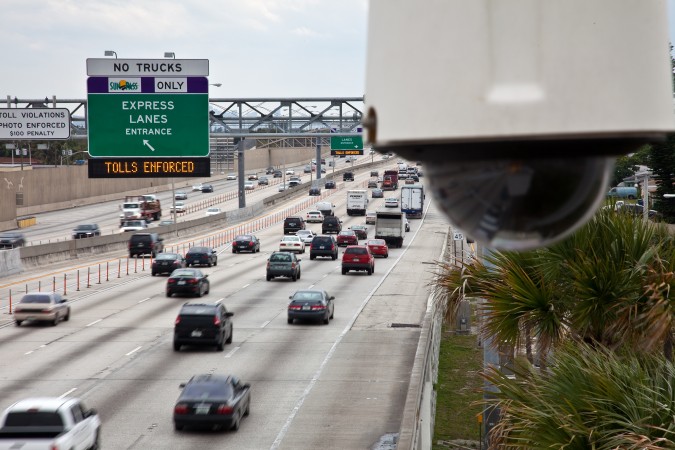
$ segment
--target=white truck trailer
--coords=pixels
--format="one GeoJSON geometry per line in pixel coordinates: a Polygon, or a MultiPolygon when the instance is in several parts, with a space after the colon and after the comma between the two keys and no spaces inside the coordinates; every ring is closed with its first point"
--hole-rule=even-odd
{"type": "Polygon", "coordinates": [[[368,199],[368,190],[348,190],[347,193],[347,213],[349,216],[356,215],[361,215],[365,216],[369,200],[368,199]]]}
{"type": "Polygon", "coordinates": [[[403,218],[403,214],[400,210],[392,211],[393,210],[382,210],[376,211],[375,239],[384,239],[390,247],[397,248],[402,247],[405,233],[405,222],[403,218]]]}

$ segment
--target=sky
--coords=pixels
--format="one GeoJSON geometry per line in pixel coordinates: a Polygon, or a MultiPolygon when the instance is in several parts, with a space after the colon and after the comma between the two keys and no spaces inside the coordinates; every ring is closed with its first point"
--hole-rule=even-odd
{"type": "MultiPolygon", "coordinates": [[[[235,97],[350,97],[364,95],[368,0],[39,0],[2,0],[2,25],[0,29],[0,102],[9,96],[24,99],[42,99],[54,96],[61,99],[86,99],[86,58],[104,58],[104,50],[114,50],[120,59],[162,59],[165,52],[174,52],[177,59],[209,59],[209,83],[222,83],[222,87],[210,87],[210,97],[230,98],[235,97]]],[[[675,43],[675,0],[667,0],[669,8],[670,40],[675,43]]]]}

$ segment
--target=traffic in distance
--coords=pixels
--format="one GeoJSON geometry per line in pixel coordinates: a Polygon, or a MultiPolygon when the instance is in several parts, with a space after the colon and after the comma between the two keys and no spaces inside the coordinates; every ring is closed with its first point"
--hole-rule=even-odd
{"type": "MultiPolygon", "coordinates": [[[[380,268],[380,263],[403,245],[410,224],[404,212],[387,208],[366,189],[353,189],[349,180],[329,197],[265,230],[238,235],[221,248],[194,245],[184,254],[164,251],[168,244],[162,236],[146,229],[129,234],[128,258],[149,260],[152,277],[138,279],[140,285],[126,291],[125,298],[148,296],[161,284],[166,297],[181,299],[180,307],[161,305],[162,314],[174,309],[172,349],[185,355],[185,362],[173,361],[191,372],[175,392],[173,410],[166,412],[175,432],[189,432],[188,439],[195,439],[206,431],[208,437],[215,430],[239,430],[247,416],[266,416],[265,406],[255,404],[256,395],[265,396],[265,392],[255,390],[260,381],[240,381],[239,376],[248,380],[261,378],[248,376],[245,366],[225,365],[225,369],[235,369],[230,373],[213,373],[193,367],[210,347],[223,352],[229,344],[242,351],[234,337],[237,317],[246,322],[247,301],[237,301],[237,307],[228,303],[231,295],[221,290],[229,284],[235,267],[243,267],[238,273],[252,280],[264,278],[274,287],[252,296],[281,300],[279,291],[288,292],[284,314],[288,325],[302,332],[313,331],[316,324],[329,325],[335,320],[345,322],[340,313],[354,308],[343,295],[346,285],[360,286],[376,273],[384,273],[392,264],[380,268]],[[309,286],[286,288],[306,278],[310,277],[309,286]],[[375,211],[375,223],[367,223],[367,207],[375,211]],[[219,260],[226,252],[238,260],[219,260]],[[339,260],[338,274],[329,262],[339,260]],[[303,260],[308,252],[311,263],[303,260]]],[[[53,295],[53,305],[33,313],[23,305],[30,304],[35,293],[23,295],[14,312],[14,322],[28,332],[40,335],[45,331],[42,321],[54,325],[62,321],[90,321],[84,306],[81,320],[71,306],[83,306],[53,295]],[[66,307],[66,313],[46,311],[66,307]]],[[[89,417],[102,417],[102,431],[96,426],[91,427],[96,444],[118,448],[125,434],[107,431],[105,401],[98,403],[96,391],[90,391],[83,400],[97,408],[89,417]]],[[[126,199],[140,204],[141,221],[149,225],[156,221],[153,210],[157,205],[141,205],[147,203],[159,202],[159,198],[126,199]]],[[[25,439],[35,439],[48,444],[55,436],[46,437],[39,427],[21,430],[25,439]]],[[[13,440],[11,430],[3,425],[0,429],[0,444],[13,440]]],[[[47,411],[53,404],[45,400],[44,405],[36,402],[33,411],[47,411]]],[[[247,324],[239,332],[250,336],[251,325],[247,324]]],[[[161,338],[150,353],[161,351],[161,338]]],[[[123,209],[119,220],[126,222],[128,212],[123,209]]],[[[237,448],[260,448],[256,445],[245,444],[237,448]]],[[[247,434],[249,439],[256,428],[249,428],[247,434]]],[[[179,195],[191,197],[189,192],[182,191],[179,195]]],[[[22,372],[28,373],[33,369],[27,366],[22,372]]],[[[77,327],[90,327],[82,323],[77,327]]]]}

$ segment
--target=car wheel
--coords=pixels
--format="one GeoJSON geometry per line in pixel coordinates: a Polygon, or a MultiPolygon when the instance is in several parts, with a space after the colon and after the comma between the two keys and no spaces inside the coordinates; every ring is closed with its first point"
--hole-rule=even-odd
{"type": "Polygon", "coordinates": [[[58,322],[58,316],[56,316],[51,323],[52,326],[56,326],[58,322]]]}
{"type": "Polygon", "coordinates": [[[271,281],[272,277],[273,276],[267,275],[266,278],[267,281],[271,281]]]}
{"type": "Polygon", "coordinates": [[[292,277],[292,281],[295,282],[296,282],[298,278],[297,275],[294,274],[292,277]]]}
{"type": "Polygon", "coordinates": [[[101,431],[97,430],[95,436],[94,441],[89,449],[90,450],[100,450],[101,447],[100,442],[100,432],[101,431]]]}
{"type": "Polygon", "coordinates": [[[208,262],[207,267],[212,267],[213,264],[210,262],[208,262]]]}
{"type": "MultiPolygon", "coordinates": [[[[218,351],[223,351],[224,349],[224,343],[222,339],[221,341],[217,343],[216,347],[218,351]]],[[[224,340],[224,337],[223,338],[224,340]]]]}
{"type": "Polygon", "coordinates": [[[233,430],[231,431],[236,431],[240,429],[241,414],[239,413],[233,423],[231,429],[233,430]]]}
{"type": "Polygon", "coordinates": [[[21,326],[22,321],[20,320],[16,320],[15,322],[16,326],[21,326]]]}
{"type": "Polygon", "coordinates": [[[314,260],[316,257],[316,255],[314,255],[310,254],[310,260],[314,260]]]}
{"type": "Polygon", "coordinates": [[[243,414],[245,416],[249,416],[250,414],[250,396],[249,399],[247,403],[246,408],[243,414]]]}
{"type": "Polygon", "coordinates": [[[342,275],[346,275],[347,271],[347,270],[343,268],[342,271],[342,275]]]}
{"type": "Polygon", "coordinates": [[[290,318],[288,318],[287,321],[288,324],[293,324],[294,319],[290,318]]]}
{"type": "Polygon", "coordinates": [[[324,324],[329,324],[329,318],[324,318],[323,321],[324,324]]]}
{"type": "Polygon", "coordinates": [[[235,254],[238,252],[234,249],[232,249],[232,253],[235,254]]]}
{"type": "Polygon", "coordinates": [[[215,260],[213,264],[214,267],[217,266],[217,260],[215,260]]]}
{"type": "Polygon", "coordinates": [[[297,279],[299,280],[301,277],[301,271],[298,271],[297,279]]]}
{"type": "Polygon", "coordinates": [[[387,253],[383,256],[386,258],[388,258],[388,253],[387,253]]]}
{"type": "Polygon", "coordinates": [[[180,351],[182,345],[178,343],[174,342],[173,347],[174,351],[180,351]]]}
{"type": "Polygon", "coordinates": [[[168,291],[166,293],[166,297],[170,297],[172,296],[172,292],[168,291]]]}
{"type": "Polygon", "coordinates": [[[174,429],[177,431],[183,430],[184,426],[181,424],[179,424],[175,423],[174,425],[174,429]]]}
{"type": "Polygon", "coordinates": [[[334,309],[331,313],[330,317],[329,318],[329,319],[333,319],[334,317],[334,309]]]}
{"type": "Polygon", "coordinates": [[[200,287],[196,295],[199,298],[203,296],[202,288],[200,287]]]}
{"type": "Polygon", "coordinates": [[[64,321],[69,321],[70,315],[70,309],[68,309],[64,318],[64,321]]]}
{"type": "Polygon", "coordinates": [[[227,344],[231,344],[233,341],[233,330],[231,327],[229,335],[226,341],[224,342],[227,344]]]}
{"type": "Polygon", "coordinates": [[[154,272],[151,272],[151,276],[154,276],[152,277],[156,276],[156,272],[152,271],[154,272]]]}
{"type": "Polygon", "coordinates": [[[337,259],[337,256],[336,255],[332,255],[332,259],[333,261],[337,259]]]}
{"type": "Polygon", "coordinates": [[[367,271],[368,275],[372,275],[372,269],[368,269],[367,271]]]}

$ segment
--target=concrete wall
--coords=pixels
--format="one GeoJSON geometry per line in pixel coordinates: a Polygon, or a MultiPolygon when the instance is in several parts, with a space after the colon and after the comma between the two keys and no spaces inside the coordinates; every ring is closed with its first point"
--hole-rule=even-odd
{"type": "MultiPolygon", "coordinates": [[[[57,210],[101,202],[118,200],[125,195],[153,193],[170,188],[170,179],[162,178],[88,179],[88,166],[61,166],[30,170],[28,166],[25,170],[0,172],[0,193],[0,231],[17,229],[17,219],[44,212],[57,210]],[[22,204],[16,204],[17,193],[22,195],[22,204]]],[[[259,171],[269,166],[296,165],[306,162],[315,157],[316,148],[253,148],[245,150],[245,171],[259,171]]],[[[180,188],[192,185],[196,178],[184,178],[176,182],[176,187],[180,188]]],[[[330,153],[330,148],[322,148],[322,154],[326,155],[330,153]]],[[[223,178],[221,174],[214,174],[213,179],[223,178]]]]}

